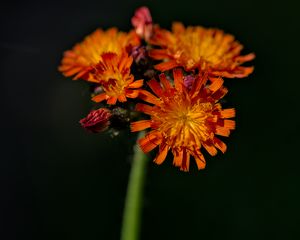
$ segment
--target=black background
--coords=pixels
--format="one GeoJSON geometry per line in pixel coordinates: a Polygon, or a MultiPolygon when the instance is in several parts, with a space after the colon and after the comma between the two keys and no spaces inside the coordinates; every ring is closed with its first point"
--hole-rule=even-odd
{"type": "Polygon", "coordinates": [[[226,155],[218,154],[216,158],[207,157],[207,169],[198,172],[193,162],[190,173],[184,173],[173,167],[170,159],[161,166],[149,163],[143,211],[142,239],[237,239],[300,239],[300,224],[299,127],[298,108],[300,80],[299,75],[299,6],[296,1],[247,1],[235,0],[223,1],[193,0],[175,1],[43,1],[1,2],[0,68],[1,90],[1,157],[0,166],[1,232],[0,239],[118,239],[121,225],[122,214],[133,144],[135,135],[124,132],[117,138],[112,139],[109,135],[89,135],[78,125],[78,120],[87,114],[92,105],[85,83],[72,81],[61,76],[57,69],[63,52],[98,27],[106,28],[116,26],[126,32],[130,27],[130,18],[137,7],[147,5],[151,9],[154,20],[164,27],[170,27],[172,21],[179,20],[188,25],[201,25],[220,28],[235,35],[245,46],[245,53],[254,51],[257,56],[254,62],[256,72],[246,79],[227,80],[225,84],[231,90],[226,98],[229,105],[237,108],[237,129],[226,141],[228,148],[226,155]]]}

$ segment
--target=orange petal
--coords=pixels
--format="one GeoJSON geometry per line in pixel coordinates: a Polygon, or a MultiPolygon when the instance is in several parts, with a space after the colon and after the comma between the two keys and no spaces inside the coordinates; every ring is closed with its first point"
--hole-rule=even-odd
{"type": "Polygon", "coordinates": [[[88,79],[93,77],[92,76],[88,76],[91,74],[87,74],[91,71],[91,68],[87,68],[87,69],[82,70],[78,73],[77,73],[73,79],[73,80],[77,80],[81,78],[83,78],[85,80],[90,80],[88,79]],[[84,76],[85,75],[87,76],[84,76]]]}
{"type": "Polygon", "coordinates": [[[69,77],[73,75],[82,70],[82,67],[77,67],[73,68],[69,69],[71,70],[65,71],[63,72],[64,76],[69,77]]]}
{"type": "Polygon", "coordinates": [[[141,121],[132,122],[130,125],[131,131],[134,132],[141,131],[143,130],[151,127],[151,120],[139,120],[141,121]]]}
{"type": "Polygon", "coordinates": [[[163,62],[154,66],[155,69],[160,71],[163,72],[169,70],[178,66],[178,65],[175,60],[170,60],[172,61],[164,62],[163,62]]]}
{"type": "Polygon", "coordinates": [[[151,132],[147,134],[144,138],[139,139],[138,142],[143,152],[146,153],[152,150],[158,145],[161,143],[162,139],[155,131],[151,131],[151,132]]]}
{"type": "Polygon", "coordinates": [[[221,88],[224,82],[225,81],[221,78],[215,78],[214,80],[208,87],[212,92],[216,92],[217,90],[221,88]]]}
{"type": "Polygon", "coordinates": [[[172,25],[172,30],[175,34],[179,34],[184,32],[185,30],[185,29],[184,25],[180,22],[174,22],[172,25]]]}
{"type": "Polygon", "coordinates": [[[116,59],[117,55],[116,53],[111,52],[107,52],[105,53],[104,53],[101,55],[102,59],[103,62],[107,62],[111,63],[116,59]]]}
{"type": "Polygon", "coordinates": [[[145,90],[140,90],[139,93],[139,98],[149,103],[155,104],[156,105],[160,105],[160,103],[159,99],[152,94],[145,90]]]}
{"type": "Polygon", "coordinates": [[[70,65],[60,65],[58,68],[59,71],[63,72],[68,70],[73,67],[70,65]]]}
{"type": "Polygon", "coordinates": [[[117,101],[117,97],[109,97],[107,101],[107,104],[111,105],[115,105],[117,101]]]}
{"type": "Polygon", "coordinates": [[[227,149],[227,147],[225,143],[219,139],[215,137],[214,137],[213,141],[215,146],[220,150],[223,152],[221,153],[225,153],[225,152],[227,149]]]}
{"type": "Polygon", "coordinates": [[[202,86],[206,83],[207,79],[207,75],[206,73],[204,74],[199,74],[196,78],[193,84],[192,88],[190,92],[190,95],[193,97],[197,96],[202,86]]]}
{"type": "Polygon", "coordinates": [[[172,151],[172,152],[174,156],[173,163],[176,167],[180,167],[182,164],[183,155],[183,151],[181,150],[177,150],[179,151],[172,151]]]}
{"type": "Polygon", "coordinates": [[[228,119],[224,120],[224,127],[230,129],[231,130],[235,129],[235,125],[236,125],[234,120],[226,120],[228,119]]]}
{"type": "Polygon", "coordinates": [[[126,97],[131,98],[137,98],[139,94],[139,90],[135,90],[127,89],[126,92],[126,97]]]}
{"type": "Polygon", "coordinates": [[[228,137],[230,134],[230,130],[228,128],[217,126],[216,128],[216,132],[214,132],[218,135],[228,137]]]}
{"type": "Polygon", "coordinates": [[[230,118],[235,117],[235,109],[233,108],[229,108],[231,109],[225,109],[220,112],[221,114],[221,118],[230,118]]]}
{"type": "Polygon", "coordinates": [[[159,75],[160,81],[163,86],[165,90],[168,90],[172,88],[171,84],[169,80],[167,80],[166,75],[162,73],[162,74],[159,75]]]}
{"type": "Polygon", "coordinates": [[[183,74],[181,69],[174,69],[173,71],[174,83],[175,87],[178,91],[182,91],[183,79],[183,74]]]}
{"type": "Polygon", "coordinates": [[[160,60],[165,59],[170,57],[168,53],[167,55],[167,51],[164,49],[153,49],[149,51],[148,55],[152,58],[156,60],[160,60]]]}
{"type": "Polygon", "coordinates": [[[153,113],[153,107],[145,104],[139,103],[137,103],[135,108],[136,110],[144,113],[150,115],[153,113]]]}
{"type": "Polygon", "coordinates": [[[228,93],[228,89],[224,87],[221,87],[221,88],[212,94],[211,97],[216,100],[218,100],[222,98],[228,93]]]}
{"type": "Polygon", "coordinates": [[[160,147],[159,152],[154,160],[155,163],[159,165],[164,161],[167,155],[169,148],[166,144],[162,147],[160,147]]]}
{"type": "Polygon", "coordinates": [[[203,169],[205,168],[206,164],[205,158],[204,157],[202,153],[199,150],[193,154],[195,160],[198,168],[198,170],[203,169]]]}
{"type": "Polygon", "coordinates": [[[137,80],[128,85],[129,88],[138,88],[142,87],[143,83],[143,82],[142,78],[141,80],[137,80]]]}
{"type": "Polygon", "coordinates": [[[184,149],[183,153],[182,164],[180,170],[185,171],[189,171],[190,159],[190,154],[186,151],[184,149]]]}
{"type": "Polygon", "coordinates": [[[155,94],[159,97],[161,97],[163,94],[163,90],[161,86],[155,79],[151,79],[151,80],[147,82],[148,85],[155,94]]]}
{"type": "Polygon", "coordinates": [[[215,156],[217,153],[217,152],[216,148],[212,145],[204,143],[203,142],[203,146],[211,156],[215,156]]]}
{"type": "Polygon", "coordinates": [[[118,68],[120,71],[124,71],[122,70],[127,69],[132,65],[133,59],[130,55],[128,58],[127,53],[125,53],[123,52],[121,56],[121,59],[119,63],[118,68]]]}
{"type": "Polygon", "coordinates": [[[235,59],[237,61],[240,63],[242,63],[253,60],[256,56],[255,55],[254,53],[249,53],[251,54],[248,54],[244,56],[240,56],[235,59]]]}
{"type": "Polygon", "coordinates": [[[254,70],[254,67],[245,67],[239,66],[232,70],[228,70],[224,69],[220,70],[215,70],[210,73],[215,76],[219,76],[229,78],[242,78],[246,77],[251,74],[254,70]]]}
{"type": "Polygon", "coordinates": [[[121,102],[126,102],[127,100],[125,95],[123,93],[122,95],[120,95],[116,98],[121,102]]]}
{"type": "Polygon", "coordinates": [[[92,101],[97,102],[97,103],[102,101],[108,98],[107,94],[106,93],[102,93],[98,95],[97,95],[92,98],[92,101]]]}

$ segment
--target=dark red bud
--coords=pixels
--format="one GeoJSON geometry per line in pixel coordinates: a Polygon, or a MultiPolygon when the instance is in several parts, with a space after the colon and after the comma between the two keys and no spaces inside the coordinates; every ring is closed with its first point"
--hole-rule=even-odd
{"type": "Polygon", "coordinates": [[[110,124],[110,122],[109,120],[111,116],[111,113],[109,109],[103,108],[99,108],[101,109],[93,110],[84,118],[79,121],[82,127],[91,132],[96,133],[102,132],[106,130],[110,124]]]}

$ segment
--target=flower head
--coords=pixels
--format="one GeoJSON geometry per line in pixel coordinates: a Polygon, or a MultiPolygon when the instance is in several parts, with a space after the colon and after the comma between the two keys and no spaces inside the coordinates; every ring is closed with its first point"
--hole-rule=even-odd
{"type": "Polygon", "coordinates": [[[108,52],[112,52],[118,54],[124,51],[129,50],[134,46],[138,46],[140,42],[139,38],[134,31],[128,33],[120,32],[115,28],[111,28],[105,31],[98,29],[94,32],[85,38],[84,41],[75,45],[72,50],[65,51],[59,70],[67,77],[72,76],[74,80],[81,79],[88,80],[92,80],[93,76],[91,72],[93,68],[102,58],[102,54],[108,52]]]}
{"type": "Polygon", "coordinates": [[[245,62],[252,60],[255,56],[254,54],[250,54],[242,56],[240,54],[243,46],[235,40],[233,36],[217,29],[208,29],[198,26],[194,27],[190,26],[186,28],[180,23],[174,23],[172,27],[172,32],[156,27],[150,42],[154,45],[162,47],[159,49],[153,49],[149,52],[149,56],[157,60],[167,60],[155,66],[155,68],[161,71],[165,71],[180,66],[184,67],[188,71],[198,69],[205,71],[208,71],[210,76],[218,76],[230,78],[240,78],[248,76],[253,71],[253,67],[240,66],[245,62]]]}
{"type": "Polygon", "coordinates": [[[150,116],[150,120],[143,120],[131,123],[131,129],[134,133],[151,127],[151,131],[144,137],[138,141],[141,148],[145,153],[150,151],[159,145],[159,152],[154,160],[157,164],[161,164],[165,159],[169,150],[173,153],[174,157],[173,164],[177,167],[184,171],[189,171],[190,156],[193,156],[199,169],[205,168],[205,159],[199,149],[203,146],[211,156],[217,155],[217,149],[221,150],[224,154],[226,150],[226,145],[215,135],[225,136],[229,136],[231,130],[235,129],[235,121],[227,119],[235,116],[235,109],[223,109],[218,101],[227,93],[227,89],[222,86],[223,82],[221,78],[212,79],[212,84],[207,84],[208,74],[200,74],[195,80],[190,90],[184,85],[183,72],[179,69],[173,69],[174,86],[172,86],[165,74],[160,74],[160,83],[153,79],[147,83],[155,95],[143,90],[140,93],[140,98],[152,105],[138,103],[136,109],[150,116]]]}
{"type": "Polygon", "coordinates": [[[108,104],[116,104],[117,100],[121,102],[125,102],[127,98],[136,98],[139,93],[139,89],[143,84],[143,80],[134,81],[134,77],[129,70],[134,59],[125,52],[118,54],[109,52],[101,55],[102,60],[96,65],[93,74],[94,77],[92,81],[100,84],[104,92],[97,95],[91,99],[96,102],[100,102],[106,99],[108,104]]]}
{"type": "Polygon", "coordinates": [[[93,110],[84,118],[80,120],[80,123],[82,127],[91,132],[96,133],[102,132],[106,130],[110,124],[110,122],[109,120],[111,116],[111,111],[105,108],[99,108],[101,109],[93,110]]]}
{"type": "Polygon", "coordinates": [[[146,7],[141,7],[135,11],[135,15],[132,17],[131,22],[135,29],[137,34],[142,38],[143,38],[147,41],[149,40],[152,34],[153,30],[152,18],[149,9],[146,7]]]}

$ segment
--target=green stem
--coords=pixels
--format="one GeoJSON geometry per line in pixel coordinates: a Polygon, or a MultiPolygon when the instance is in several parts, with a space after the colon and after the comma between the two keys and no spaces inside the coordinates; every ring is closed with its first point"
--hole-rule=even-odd
{"type": "MultiPolygon", "coordinates": [[[[127,191],[123,216],[123,220],[121,234],[121,240],[138,240],[140,231],[141,219],[141,209],[143,197],[143,191],[144,181],[146,173],[147,155],[142,152],[137,144],[136,144],[134,148],[134,152],[131,170],[127,191]]],[[[144,137],[144,132],[139,132],[138,138],[144,137]]]]}

